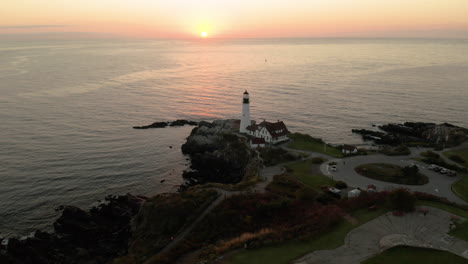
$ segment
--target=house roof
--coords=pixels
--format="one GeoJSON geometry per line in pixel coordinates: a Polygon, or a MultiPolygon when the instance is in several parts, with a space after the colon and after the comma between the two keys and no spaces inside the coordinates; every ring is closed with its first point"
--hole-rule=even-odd
{"type": "Polygon", "coordinates": [[[253,124],[246,127],[246,129],[250,131],[255,131],[256,130],[258,126],[255,124],[253,124]]]}
{"type": "Polygon", "coordinates": [[[357,149],[355,146],[345,144],[345,146],[344,144],[342,148],[345,150],[352,151],[353,151],[357,149]]]}
{"type": "Polygon", "coordinates": [[[268,131],[273,138],[281,137],[282,136],[287,135],[290,133],[287,128],[283,121],[279,121],[275,123],[267,122],[268,121],[264,121],[260,123],[259,126],[264,126],[268,131]]]}
{"type": "Polygon", "coordinates": [[[258,144],[256,145],[261,144],[265,144],[265,142],[264,138],[260,138],[254,137],[256,138],[252,138],[251,141],[252,144],[258,144]]]}

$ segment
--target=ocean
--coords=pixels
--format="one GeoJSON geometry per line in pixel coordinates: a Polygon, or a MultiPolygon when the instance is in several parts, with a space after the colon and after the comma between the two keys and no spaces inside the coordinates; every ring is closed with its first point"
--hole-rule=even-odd
{"type": "Polygon", "coordinates": [[[178,119],[205,120],[240,118],[243,91],[248,89],[251,100],[251,117],[257,120],[283,120],[291,131],[307,133],[333,143],[362,143],[359,136],[351,134],[352,128],[368,128],[375,124],[410,121],[447,122],[468,128],[468,40],[394,39],[279,39],[221,40],[207,39],[190,41],[178,40],[131,41],[121,40],[40,41],[1,41],[0,47],[0,236],[27,234],[37,229],[51,230],[53,221],[59,215],[53,209],[60,205],[72,205],[87,208],[108,195],[129,193],[147,195],[175,191],[183,181],[181,173],[190,163],[179,149],[193,127],[134,130],[133,126],[178,119]]]}

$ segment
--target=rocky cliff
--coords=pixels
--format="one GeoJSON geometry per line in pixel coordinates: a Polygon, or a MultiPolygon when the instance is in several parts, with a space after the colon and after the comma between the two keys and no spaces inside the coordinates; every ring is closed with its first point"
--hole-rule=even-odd
{"type": "Polygon", "coordinates": [[[225,183],[237,183],[241,181],[246,171],[247,166],[256,156],[255,152],[251,150],[248,144],[247,138],[237,132],[238,126],[238,121],[234,120],[218,120],[211,123],[205,122],[201,122],[198,127],[194,128],[188,138],[186,143],[182,145],[182,150],[184,154],[188,154],[191,158],[191,170],[184,172],[184,177],[189,180],[189,185],[200,183],[212,182],[225,183]]]}

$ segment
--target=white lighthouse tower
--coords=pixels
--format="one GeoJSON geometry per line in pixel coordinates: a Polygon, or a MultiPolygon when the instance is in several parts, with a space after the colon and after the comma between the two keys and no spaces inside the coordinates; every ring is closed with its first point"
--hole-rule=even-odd
{"type": "Polygon", "coordinates": [[[243,95],[242,117],[241,119],[240,126],[240,132],[243,133],[247,133],[247,126],[251,125],[250,116],[250,109],[249,98],[249,94],[246,89],[243,95]]]}

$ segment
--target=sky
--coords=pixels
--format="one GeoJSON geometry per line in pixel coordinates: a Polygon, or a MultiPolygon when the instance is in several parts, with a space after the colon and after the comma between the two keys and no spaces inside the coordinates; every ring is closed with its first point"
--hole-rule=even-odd
{"type": "Polygon", "coordinates": [[[68,34],[81,34],[85,36],[115,36],[129,38],[200,38],[203,31],[210,38],[269,38],[292,37],[401,37],[468,38],[468,0],[280,0],[102,0],[2,0],[0,11],[0,35],[41,34],[45,35],[68,34]]]}

